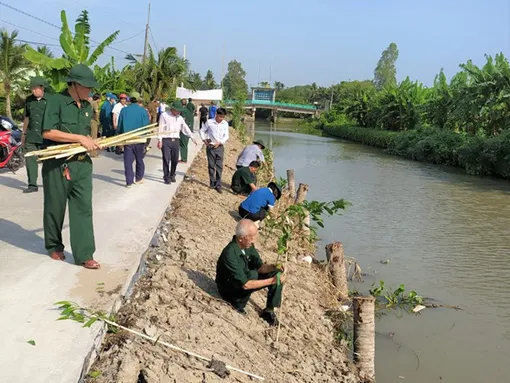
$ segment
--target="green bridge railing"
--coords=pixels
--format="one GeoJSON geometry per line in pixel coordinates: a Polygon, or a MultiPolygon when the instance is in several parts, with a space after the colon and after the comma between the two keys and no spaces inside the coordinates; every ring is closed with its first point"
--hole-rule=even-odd
{"type": "MultiPolygon", "coordinates": [[[[316,110],[316,107],[313,105],[294,104],[288,103],[276,102],[259,100],[247,100],[243,103],[246,105],[255,105],[266,106],[279,107],[293,109],[297,109],[316,110]]],[[[223,104],[230,105],[236,103],[236,100],[225,100],[223,104]]]]}

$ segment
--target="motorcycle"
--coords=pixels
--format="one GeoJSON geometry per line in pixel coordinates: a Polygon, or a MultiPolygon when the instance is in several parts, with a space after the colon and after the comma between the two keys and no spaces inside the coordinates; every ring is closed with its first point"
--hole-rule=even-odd
{"type": "Polygon", "coordinates": [[[0,169],[7,168],[13,172],[15,172],[23,166],[25,162],[22,145],[13,137],[12,130],[7,128],[2,124],[0,126],[0,169]]]}

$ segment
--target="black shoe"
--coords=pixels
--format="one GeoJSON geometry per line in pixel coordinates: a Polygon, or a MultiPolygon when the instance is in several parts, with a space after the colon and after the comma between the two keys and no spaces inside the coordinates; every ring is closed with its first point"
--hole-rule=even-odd
{"type": "Polygon", "coordinates": [[[247,313],[244,308],[235,308],[235,310],[239,313],[243,315],[247,315],[247,313]]]}
{"type": "Polygon", "coordinates": [[[270,311],[264,310],[262,314],[261,313],[261,318],[265,320],[270,326],[278,326],[279,322],[277,317],[274,311],[270,311]]]}
{"type": "Polygon", "coordinates": [[[171,181],[169,180],[164,180],[164,183],[168,185],[169,184],[171,184],[171,181]]]}
{"type": "Polygon", "coordinates": [[[25,189],[24,188],[23,193],[29,193],[38,192],[38,186],[34,186],[30,185],[25,189]]]}
{"type": "Polygon", "coordinates": [[[175,176],[174,176],[170,178],[170,182],[174,182],[175,184],[176,180],[175,176]]]}
{"type": "Polygon", "coordinates": [[[222,192],[222,188],[220,187],[215,187],[215,190],[219,193],[221,194],[222,192]]]}

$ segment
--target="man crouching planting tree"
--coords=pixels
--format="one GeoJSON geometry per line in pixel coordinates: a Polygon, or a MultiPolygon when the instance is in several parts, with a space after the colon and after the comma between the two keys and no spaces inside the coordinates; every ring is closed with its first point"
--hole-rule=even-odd
{"type": "MultiPolygon", "coordinates": [[[[43,215],[45,246],[51,258],[55,260],[64,260],[64,246],[62,240],[62,231],[67,201],[69,201],[69,221],[71,246],[75,263],[89,269],[98,269],[101,265],[93,259],[95,248],[92,213],[92,161],[87,153],[80,153],[69,158],[44,160],[42,168],[42,172],[44,195],[44,211],[43,215]]],[[[78,143],[89,151],[100,149],[90,135],[91,131],[92,107],[88,101],[88,96],[92,89],[99,87],[92,72],[86,65],[78,64],[71,69],[66,80],[68,88],[59,94],[52,95],[48,100],[43,121],[42,134],[44,141],[43,146],[49,146],[65,143],[78,143]]]]}

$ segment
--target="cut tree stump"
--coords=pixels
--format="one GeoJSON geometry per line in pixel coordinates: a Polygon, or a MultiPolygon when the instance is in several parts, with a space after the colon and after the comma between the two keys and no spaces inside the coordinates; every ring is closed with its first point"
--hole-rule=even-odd
{"type": "Polygon", "coordinates": [[[295,203],[296,204],[302,203],[306,198],[306,197],[309,187],[307,184],[300,183],[297,191],[295,203]]]}
{"type": "Polygon", "coordinates": [[[360,378],[365,382],[375,382],[375,298],[371,296],[365,297],[360,297],[353,298],[353,310],[354,342],[353,346],[354,356],[354,360],[359,369],[360,378]]]}
{"type": "Polygon", "coordinates": [[[287,171],[287,178],[289,193],[291,198],[294,199],[296,198],[295,181],[294,174],[294,170],[290,169],[288,170],[287,171]]]}
{"type": "Polygon", "coordinates": [[[329,270],[330,272],[333,285],[336,287],[338,295],[342,301],[348,300],[348,287],[346,271],[344,263],[344,253],[343,244],[340,242],[335,242],[325,246],[329,270]]]}

